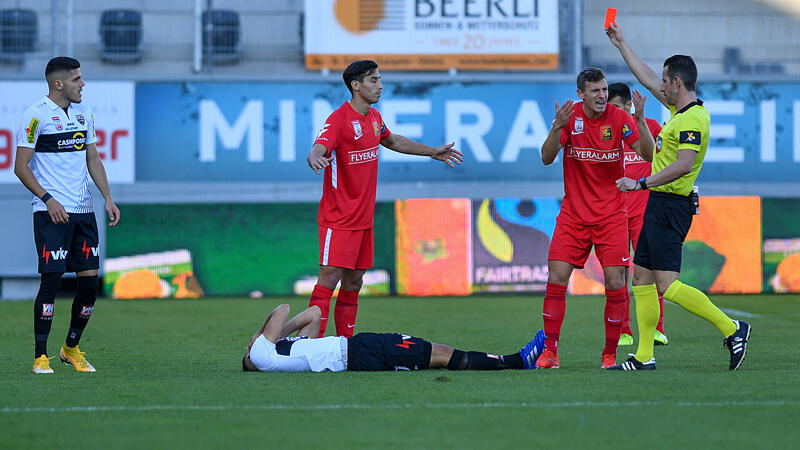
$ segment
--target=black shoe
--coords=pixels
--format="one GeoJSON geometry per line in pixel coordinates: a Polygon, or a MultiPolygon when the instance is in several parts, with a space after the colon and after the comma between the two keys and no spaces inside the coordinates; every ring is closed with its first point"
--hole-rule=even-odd
{"type": "Polygon", "coordinates": [[[622,370],[626,371],[647,370],[656,370],[656,365],[655,359],[653,356],[648,362],[641,362],[636,359],[633,354],[629,354],[629,358],[621,364],[609,368],[606,370],[622,370]]]}
{"type": "Polygon", "coordinates": [[[730,355],[730,370],[738,370],[745,358],[747,342],[749,338],[751,329],[750,325],[746,322],[737,320],[733,320],[737,327],[736,333],[723,339],[723,345],[728,348],[730,355]]]}

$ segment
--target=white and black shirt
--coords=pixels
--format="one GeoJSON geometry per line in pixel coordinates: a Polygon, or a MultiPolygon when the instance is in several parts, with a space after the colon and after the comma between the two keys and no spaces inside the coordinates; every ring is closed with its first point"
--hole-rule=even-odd
{"type": "Polygon", "coordinates": [[[268,372],[317,372],[330,371],[337,372],[347,370],[347,338],[330,336],[310,339],[304,336],[286,338],[278,342],[278,346],[283,343],[281,351],[262,334],[256,340],[250,350],[250,359],[259,371],[268,372]]]}
{"type": "MultiPolygon", "coordinates": [[[[31,148],[35,150],[30,166],[39,184],[62,205],[68,213],[93,213],[93,205],[88,185],[89,181],[86,159],[86,146],[97,142],[93,116],[90,108],[82,103],[71,103],[67,109],[62,109],[46,96],[26,110],[17,137],[17,146],[31,148]]],[[[33,211],[46,211],[47,207],[35,194],[32,198],[33,211]]]]}

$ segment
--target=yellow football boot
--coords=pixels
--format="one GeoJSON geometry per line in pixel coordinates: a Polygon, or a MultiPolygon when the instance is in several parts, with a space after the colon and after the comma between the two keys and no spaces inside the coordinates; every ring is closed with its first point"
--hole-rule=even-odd
{"type": "Polygon", "coordinates": [[[38,374],[55,373],[50,366],[49,361],[50,358],[43,354],[36,358],[35,358],[32,370],[32,373],[38,374]]]}
{"type": "Polygon", "coordinates": [[[96,372],[95,368],[85,359],[85,352],[81,352],[78,345],[74,347],[67,347],[65,343],[60,350],[60,359],[66,364],[71,365],[79,372],[96,372]]]}

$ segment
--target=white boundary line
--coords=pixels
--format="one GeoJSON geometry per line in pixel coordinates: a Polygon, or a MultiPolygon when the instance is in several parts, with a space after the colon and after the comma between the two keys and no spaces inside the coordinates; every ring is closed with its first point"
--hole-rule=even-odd
{"type": "Polygon", "coordinates": [[[564,402],[536,403],[520,402],[516,403],[500,402],[448,404],[362,404],[292,405],[279,404],[273,405],[154,405],[132,406],[85,406],[63,407],[2,407],[0,414],[34,413],[89,412],[138,412],[161,411],[233,411],[237,410],[288,411],[362,410],[465,409],[518,408],[551,408],[636,407],[714,407],[747,406],[764,407],[779,406],[800,407],[800,400],[791,400],[787,401],[749,401],[687,402],[658,401],[650,402],[564,402]]]}
{"type": "Polygon", "coordinates": [[[751,313],[734,309],[726,308],[719,308],[728,315],[737,316],[751,318],[755,317],[759,317],[760,315],[755,313],[751,313]]]}

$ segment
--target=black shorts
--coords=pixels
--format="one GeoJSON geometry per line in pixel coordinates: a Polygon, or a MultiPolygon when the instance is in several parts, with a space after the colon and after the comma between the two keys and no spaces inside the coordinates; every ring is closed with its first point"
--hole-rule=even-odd
{"type": "Polygon", "coordinates": [[[99,241],[96,220],[94,213],[69,213],[69,222],[65,224],[56,224],[51,220],[47,211],[38,211],[33,214],[33,225],[35,242],[38,256],[38,273],[53,273],[76,272],[99,269],[99,241]]]}
{"type": "Polygon", "coordinates": [[[652,270],[680,272],[682,259],[682,246],[692,223],[694,207],[689,197],[674,194],[651,191],[645,212],[642,226],[634,258],[634,264],[652,270]]]}
{"type": "Polygon", "coordinates": [[[423,370],[429,368],[432,347],[431,343],[419,338],[396,333],[359,333],[348,339],[347,371],[379,371],[402,370],[423,370]]]}

